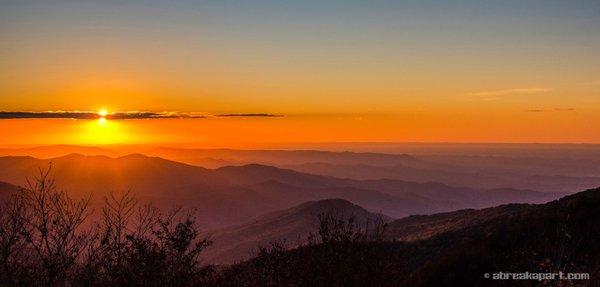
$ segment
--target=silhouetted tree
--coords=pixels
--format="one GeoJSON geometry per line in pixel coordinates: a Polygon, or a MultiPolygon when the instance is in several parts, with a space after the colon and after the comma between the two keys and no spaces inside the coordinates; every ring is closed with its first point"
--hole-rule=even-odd
{"type": "Polygon", "coordinates": [[[40,171],[39,175],[0,206],[0,286],[195,286],[206,282],[213,273],[212,267],[200,265],[199,255],[211,242],[200,237],[192,212],[184,213],[179,208],[165,214],[151,205],[138,205],[130,191],[120,196],[109,195],[105,198],[101,216],[96,223],[87,222],[89,215],[89,198],[75,201],[63,191],[57,190],[50,169],[40,171]]]}
{"type": "Polygon", "coordinates": [[[90,254],[79,282],[86,285],[103,286],[189,286],[204,281],[212,271],[211,266],[201,266],[198,259],[201,252],[211,243],[207,239],[200,239],[192,213],[182,214],[180,209],[176,209],[167,214],[163,214],[156,208],[149,205],[138,206],[137,202],[129,191],[120,197],[110,196],[105,198],[102,220],[98,227],[97,240],[90,249],[90,254]]]}
{"type": "Polygon", "coordinates": [[[1,266],[0,275],[0,281],[8,285],[16,285],[20,283],[24,284],[23,279],[30,277],[26,275],[27,270],[24,260],[28,257],[24,253],[26,244],[22,232],[25,207],[25,203],[22,197],[15,194],[11,194],[6,202],[3,202],[0,206],[0,262],[1,266]]]}
{"type": "Polygon", "coordinates": [[[262,247],[256,257],[246,262],[241,263],[222,272],[216,281],[216,285],[221,286],[363,286],[370,283],[378,282],[386,278],[367,278],[373,275],[382,274],[388,267],[385,262],[372,255],[380,250],[374,251],[370,245],[385,242],[384,232],[387,226],[382,218],[357,220],[354,216],[343,216],[335,212],[318,214],[318,230],[316,234],[310,234],[308,242],[289,250],[286,245],[279,242],[275,242],[266,247],[262,247]]]}
{"type": "Polygon", "coordinates": [[[19,236],[12,236],[13,239],[19,239],[15,251],[22,257],[19,261],[19,268],[23,265],[29,272],[29,278],[35,285],[56,286],[65,285],[70,276],[75,272],[76,263],[88,243],[89,233],[81,227],[90,214],[88,210],[89,199],[73,200],[63,191],[57,190],[54,180],[50,178],[51,168],[40,170],[35,180],[31,181],[14,196],[10,203],[6,224],[13,225],[17,223],[21,225],[18,229],[19,236]]]}
{"type": "Polygon", "coordinates": [[[385,233],[387,225],[381,216],[373,219],[364,219],[360,221],[354,216],[345,217],[332,213],[320,213],[318,217],[319,226],[318,231],[318,239],[316,236],[312,235],[309,241],[311,243],[321,243],[325,244],[338,243],[367,242],[373,242],[382,241],[386,238],[385,233]]]}

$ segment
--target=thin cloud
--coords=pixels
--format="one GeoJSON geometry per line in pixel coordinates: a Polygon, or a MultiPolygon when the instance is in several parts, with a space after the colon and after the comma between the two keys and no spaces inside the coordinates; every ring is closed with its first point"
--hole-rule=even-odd
{"type": "Polygon", "coordinates": [[[575,85],[582,86],[596,86],[600,85],[600,81],[590,81],[586,82],[583,82],[575,83],[575,85]]]}
{"type": "Polygon", "coordinates": [[[162,113],[150,112],[140,112],[136,111],[118,112],[111,113],[103,117],[96,112],[86,111],[56,111],[34,112],[18,112],[4,111],[0,113],[0,119],[75,119],[80,120],[104,118],[108,119],[117,120],[140,119],[150,119],[173,118],[201,118],[205,116],[166,112],[162,113]]]}
{"type": "Polygon", "coordinates": [[[528,112],[533,112],[537,113],[542,112],[547,112],[551,111],[560,112],[571,112],[577,110],[574,108],[555,108],[551,110],[539,109],[530,109],[525,111],[528,112]]]}
{"type": "Polygon", "coordinates": [[[188,118],[206,118],[207,116],[202,114],[194,113],[167,112],[162,112],[158,113],[154,112],[144,112],[131,111],[127,112],[117,112],[109,114],[105,118],[115,120],[140,119],[165,119],[188,118]]]}
{"type": "Polygon", "coordinates": [[[216,115],[219,117],[282,117],[283,115],[272,114],[262,113],[243,113],[239,114],[222,114],[216,115]]]}
{"type": "Polygon", "coordinates": [[[122,111],[110,113],[105,116],[102,116],[96,112],[88,111],[47,111],[41,112],[19,111],[0,111],[0,120],[5,119],[63,119],[90,120],[104,118],[111,120],[125,120],[148,119],[179,119],[183,118],[192,119],[199,119],[211,117],[280,117],[283,115],[279,115],[263,113],[226,114],[212,115],[199,113],[177,112],[157,112],[135,111],[122,111]]]}
{"type": "Polygon", "coordinates": [[[500,96],[515,95],[534,94],[545,93],[550,91],[553,89],[545,88],[516,88],[514,89],[509,89],[489,91],[485,91],[470,93],[470,95],[477,96],[484,96],[488,97],[493,96],[500,96]]]}
{"type": "Polygon", "coordinates": [[[73,111],[73,112],[62,111],[34,112],[12,112],[2,111],[0,114],[0,119],[93,119],[100,118],[100,115],[96,113],[88,112],[73,111]]]}

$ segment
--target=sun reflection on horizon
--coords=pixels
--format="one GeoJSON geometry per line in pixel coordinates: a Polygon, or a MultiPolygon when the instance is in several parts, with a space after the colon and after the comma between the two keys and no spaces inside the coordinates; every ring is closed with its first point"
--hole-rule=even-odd
{"type": "MultiPolygon", "coordinates": [[[[117,121],[108,120],[104,115],[96,120],[82,122],[83,128],[80,138],[80,141],[87,144],[116,144],[129,142],[130,138],[123,128],[123,125],[117,121]]],[[[103,115],[100,111],[98,115],[103,115]]]]}

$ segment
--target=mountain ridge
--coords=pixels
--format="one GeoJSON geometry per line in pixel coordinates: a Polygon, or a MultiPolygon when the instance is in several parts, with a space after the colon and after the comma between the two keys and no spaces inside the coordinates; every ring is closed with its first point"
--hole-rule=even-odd
{"type": "Polygon", "coordinates": [[[378,220],[389,221],[389,218],[379,214],[369,212],[360,206],[343,199],[333,198],[321,200],[305,202],[287,209],[275,211],[259,216],[244,224],[213,231],[210,238],[215,243],[208,248],[202,258],[208,262],[219,264],[229,264],[252,257],[259,247],[265,247],[272,243],[277,243],[292,246],[305,242],[310,234],[315,234],[318,229],[318,215],[323,214],[331,215],[341,219],[347,219],[352,217],[359,222],[374,222],[378,220]]]}
{"type": "Polygon", "coordinates": [[[436,183],[419,183],[394,180],[368,180],[364,181],[315,175],[258,164],[208,169],[156,157],[135,154],[116,158],[101,156],[69,155],[64,157],[42,160],[29,157],[0,157],[0,180],[23,186],[27,177],[34,177],[40,168],[52,167],[52,172],[58,186],[76,197],[91,195],[93,201],[100,202],[106,194],[132,189],[142,200],[156,202],[164,207],[184,204],[205,210],[208,217],[212,211],[219,212],[210,217],[227,219],[223,223],[238,223],[245,218],[268,212],[293,206],[306,201],[333,198],[343,198],[373,211],[397,218],[413,214],[426,214],[472,207],[479,208],[517,201],[530,202],[541,202],[556,198],[559,194],[534,192],[525,190],[509,191],[488,191],[457,187],[436,183]],[[234,207],[238,209],[237,215],[228,215],[234,207]]]}

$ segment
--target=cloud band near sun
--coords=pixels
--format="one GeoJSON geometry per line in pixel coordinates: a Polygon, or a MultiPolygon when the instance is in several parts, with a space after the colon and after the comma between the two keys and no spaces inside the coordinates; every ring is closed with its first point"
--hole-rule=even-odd
{"type": "Polygon", "coordinates": [[[115,112],[102,115],[97,112],[87,111],[47,111],[43,112],[15,111],[0,111],[0,120],[3,119],[79,119],[83,120],[90,119],[97,119],[104,118],[112,120],[154,119],[166,119],[189,118],[200,119],[210,117],[280,117],[280,115],[261,113],[233,114],[232,113],[226,114],[215,115],[195,113],[171,112],[145,112],[135,111],[115,112]]]}
{"type": "Polygon", "coordinates": [[[216,115],[219,117],[282,117],[283,115],[270,114],[262,113],[243,113],[239,114],[222,114],[216,115]]]}

